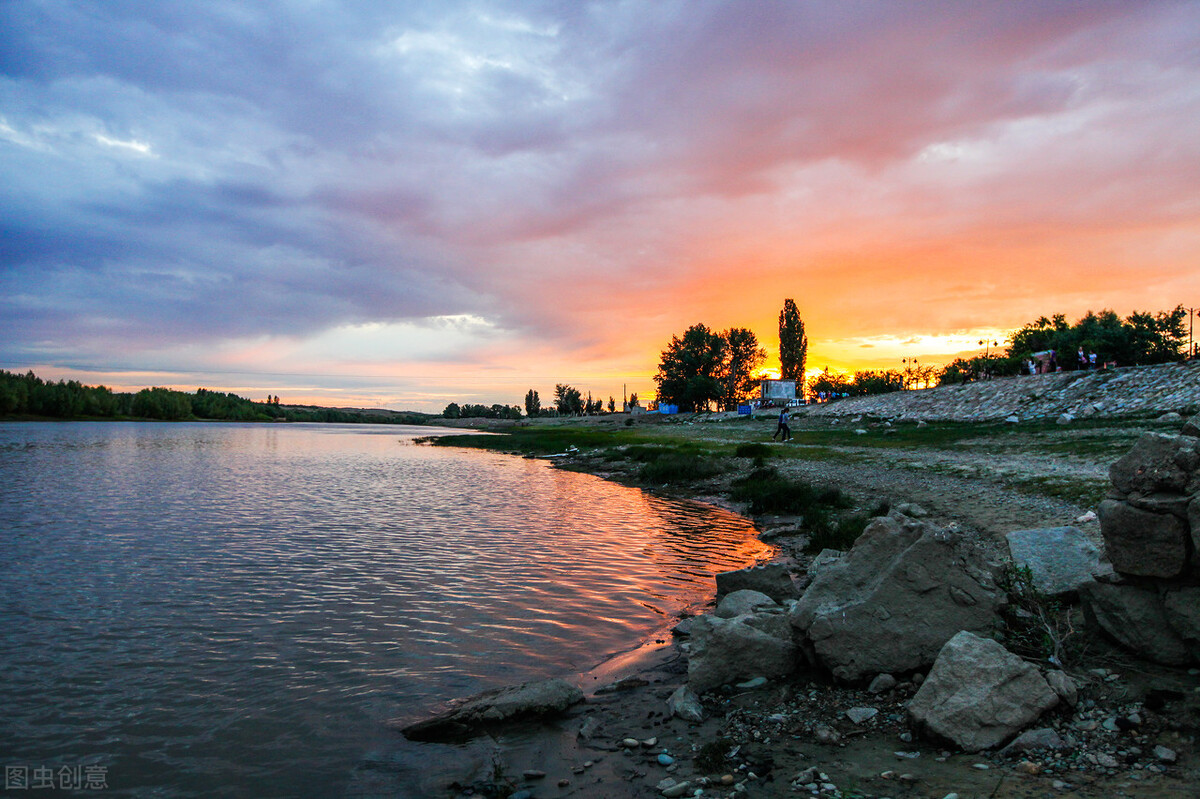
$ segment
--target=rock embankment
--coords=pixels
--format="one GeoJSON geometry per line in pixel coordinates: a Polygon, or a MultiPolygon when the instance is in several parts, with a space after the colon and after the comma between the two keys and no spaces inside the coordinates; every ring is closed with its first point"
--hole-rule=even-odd
{"type": "Polygon", "coordinates": [[[1076,418],[1174,412],[1189,415],[1200,407],[1200,360],[1191,362],[1102,370],[1024,376],[865,397],[848,398],[825,404],[805,407],[800,413],[811,416],[867,415],[903,419],[934,421],[984,421],[1001,420],[1014,416],[1021,420],[1057,418],[1065,414],[1076,418]]]}

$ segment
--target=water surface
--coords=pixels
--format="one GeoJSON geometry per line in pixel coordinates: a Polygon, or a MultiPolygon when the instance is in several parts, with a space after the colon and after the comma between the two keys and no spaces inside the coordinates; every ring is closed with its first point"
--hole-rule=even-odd
{"type": "Polygon", "coordinates": [[[378,789],[381,763],[391,775],[386,789],[402,796],[419,759],[381,725],[388,718],[418,716],[446,699],[529,678],[576,673],[636,643],[712,593],[712,575],[766,556],[747,520],[705,505],[662,500],[636,490],[507,455],[413,445],[429,428],[366,426],[101,423],[0,423],[0,707],[0,760],[35,767],[103,765],[111,790],[138,796],[343,796],[378,789]]]}

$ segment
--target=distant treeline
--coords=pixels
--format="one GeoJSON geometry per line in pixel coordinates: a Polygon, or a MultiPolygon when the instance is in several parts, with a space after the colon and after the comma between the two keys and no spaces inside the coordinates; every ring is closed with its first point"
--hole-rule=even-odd
{"type": "Polygon", "coordinates": [[[1054,352],[1053,371],[1060,371],[1117,366],[1146,365],[1182,361],[1188,357],[1188,309],[1179,306],[1172,310],[1154,313],[1135,312],[1123,319],[1111,310],[1088,313],[1071,325],[1063,314],[1038,319],[1009,334],[1007,349],[999,349],[1000,342],[979,342],[986,354],[967,359],[959,358],[940,368],[904,358],[902,369],[857,372],[852,376],[826,371],[808,381],[809,394],[831,396],[861,396],[935,385],[949,385],[1030,373],[1030,363],[1040,354],[1040,361],[1050,364],[1047,353],[1054,352]],[[1080,361],[1079,350],[1084,352],[1084,360],[1080,361]]]}
{"type": "Polygon", "coordinates": [[[257,402],[229,393],[216,392],[201,388],[192,393],[158,387],[143,389],[135,393],[115,392],[104,386],[85,386],[77,381],[43,381],[31,371],[21,375],[0,370],[0,417],[37,417],[59,419],[121,419],[258,421],[423,424],[431,417],[423,413],[364,412],[309,406],[281,406],[277,397],[268,402],[257,402]]]}

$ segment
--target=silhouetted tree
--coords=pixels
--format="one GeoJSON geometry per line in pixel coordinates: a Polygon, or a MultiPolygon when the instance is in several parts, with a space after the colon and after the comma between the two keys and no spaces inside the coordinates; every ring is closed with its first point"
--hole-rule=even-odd
{"type": "Polygon", "coordinates": [[[766,351],[760,347],[757,338],[753,332],[745,328],[731,328],[723,334],[726,345],[726,357],[722,370],[723,395],[722,400],[726,410],[733,410],[754,391],[756,384],[755,372],[766,358],[766,351]]]}
{"type": "Polygon", "coordinates": [[[541,409],[539,396],[537,390],[531,389],[526,394],[524,405],[527,417],[535,417],[539,414],[541,409]]]}
{"type": "Polygon", "coordinates": [[[555,401],[556,409],[560,414],[569,415],[581,415],[584,411],[584,405],[581,392],[567,384],[557,384],[555,391],[555,401]]]}
{"type": "Polygon", "coordinates": [[[689,328],[682,337],[674,336],[667,349],[662,352],[658,372],[654,377],[660,403],[674,404],[684,411],[707,410],[711,401],[719,401],[725,393],[722,380],[728,344],[723,336],[713,332],[701,322],[689,328]]]}
{"type": "Polygon", "coordinates": [[[799,384],[804,378],[808,343],[803,322],[794,301],[789,298],[784,300],[784,305],[779,315],[779,356],[781,368],[781,378],[785,380],[796,380],[799,384]]]}

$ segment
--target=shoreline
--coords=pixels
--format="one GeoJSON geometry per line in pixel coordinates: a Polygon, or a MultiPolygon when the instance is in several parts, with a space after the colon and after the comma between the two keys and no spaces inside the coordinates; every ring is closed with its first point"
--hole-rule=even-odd
{"type": "MultiPolygon", "coordinates": [[[[1200,775],[1191,761],[1195,739],[1177,744],[1187,753],[1178,765],[1120,775],[1101,767],[1028,773],[1029,761],[1005,759],[994,752],[956,754],[908,733],[903,692],[884,700],[853,686],[840,686],[811,673],[745,690],[719,689],[703,697],[710,716],[700,725],[666,717],[666,696],[686,681],[685,657],[673,635],[654,634],[631,649],[577,675],[588,698],[561,718],[539,723],[524,722],[492,734],[505,777],[493,787],[533,797],[646,797],[664,795],[656,786],[665,777],[690,775],[694,749],[728,737],[730,727],[749,729],[751,749],[768,750],[769,772],[749,782],[731,766],[733,785],[742,780],[742,790],[722,784],[693,784],[707,796],[790,796],[810,794],[791,785],[793,776],[815,765],[839,791],[820,789],[818,795],[868,797],[941,797],[953,792],[965,796],[1024,797],[1038,795],[1099,799],[1118,791],[1140,799],[1190,798],[1200,775]],[[826,746],[794,733],[781,740],[782,731],[771,720],[799,701],[809,717],[840,725],[845,708],[875,703],[890,720],[826,746]],[[628,737],[655,743],[629,750],[619,744],[628,737]],[[625,679],[622,690],[597,693],[595,689],[625,679]],[[662,767],[656,757],[665,750],[675,763],[662,767]],[[538,776],[519,780],[527,772],[538,776]]],[[[633,477],[628,465],[598,458],[582,449],[546,460],[558,468],[582,471],[670,498],[704,502],[740,514],[753,521],[762,539],[795,529],[796,519],[778,516],[752,516],[728,497],[728,481],[687,486],[650,487],[633,477]]],[[[1127,667],[1115,681],[1126,691],[1135,682],[1143,690],[1147,675],[1160,677],[1170,669],[1134,662],[1126,653],[1107,653],[1127,667]]],[[[798,544],[784,534],[771,561],[800,565],[798,544]]],[[[987,477],[946,475],[920,473],[958,493],[960,480],[979,485],[987,477]]],[[[1000,513],[978,533],[990,539],[1015,523],[1000,513]]],[[[663,427],[692,427],[687,437],[704,439],[707,425],[697,420],[672,420],[663,427]]],[[[750,422],[738,439],[760,440],[768,435],[770,422],[750,422]]],[[[810,471],[845,482],[847,472],[819,459],[810,471]]],[[[1079,504],[1044,497],[1060,517],[1083,510],[1079,504]]],[[[1169,676],[1200,691],[1196,676],[1178,672],[1169,676]]],[[[893,474],[893,489],[903,492],[906,483],[893,474]]],[[[869,478],[853,489],[879,489],[869,478]]],[[[862,472],[878,470],[870,461],[857,467],[862,472]]],[[[1098,708],[1105,684],[1094,690],[1098,708]]],[[[952,523],[938,508],[933,518],[952,523]]],[[[809,420],[801,424],[829,424],[826,420],[809,420]]],[[[957,495],[979,500],[978,492],[957,495]]]]}

